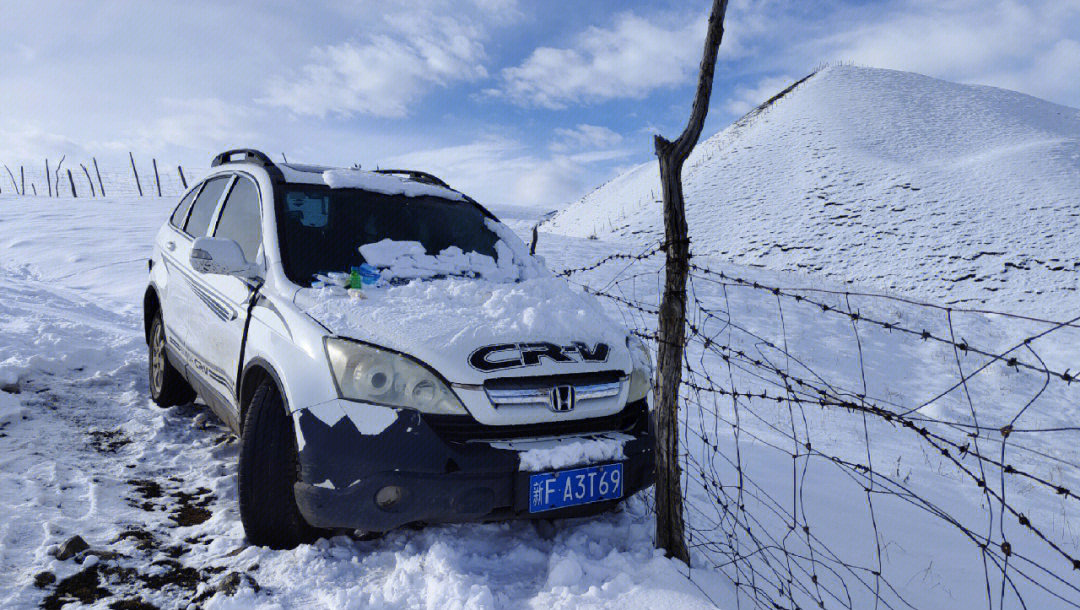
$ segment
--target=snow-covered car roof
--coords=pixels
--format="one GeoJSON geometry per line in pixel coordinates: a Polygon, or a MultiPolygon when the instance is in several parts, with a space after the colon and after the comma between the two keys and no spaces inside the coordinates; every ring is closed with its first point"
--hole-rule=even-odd
{"type": "Polygon", "coordinates": [[[429,195],[451,200],[466,201],[465,195],[447,187],[415,179],[406,175],[364,170],[357,168],[337,168],[328,166],[282,163],[277,165],[287,183],[324,184],[334,188],[355,188],[387,194],[401,194],[407,196],[416,196],[429,195]]]}

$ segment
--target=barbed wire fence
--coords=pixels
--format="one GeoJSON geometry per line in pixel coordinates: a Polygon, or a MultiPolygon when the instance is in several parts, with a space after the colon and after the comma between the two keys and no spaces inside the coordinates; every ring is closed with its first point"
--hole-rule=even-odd
{"type": "MultiPolygon", "coordinates": [[[[952,308],[902,297],[815,287],[793,287],[745,276],[769,274],[726,270],[723,264],[703,257],[690,258],[679,425],[687,541],[693,555],[689,575],[702,568],[723,572],[738,591],[738,603],[757,608],[1080,608],[1080,452],[1079,387],[1067,363],[1079,355],[1080,317],[1061,321],[975,309],[952,308]]],[[[657,346],[658,301],[663,285],[663,245],[640,252],[611,254],[589,265],[560,272],[609,304],[637,336],[657,346]]]]}
{"type": "Polygon", "coordinates": [[[107,197],[133,198],[131,197],[176,198],[206,175],[210,168],[160,164],[155,157],[147,161],[129,154],[129,162],[125,164],[116,163],[106,166],[93,157],[87,160],[76,160],[62,156],[30,164],[0,164],[4,171],[0,176],[0,195],[12,195],[32,197],[94,198],[107,197]]]}

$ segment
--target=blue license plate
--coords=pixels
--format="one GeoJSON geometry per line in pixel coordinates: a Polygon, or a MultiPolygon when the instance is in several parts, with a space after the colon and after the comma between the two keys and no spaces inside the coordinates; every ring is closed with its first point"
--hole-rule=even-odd
{"type": "Polygon", "coordinates": [[[623,494],[623,464],[615,463],[563,471],[530,475],[530,501],[529,512],[533,513],[601,501],[621,498],[623,494]]]}

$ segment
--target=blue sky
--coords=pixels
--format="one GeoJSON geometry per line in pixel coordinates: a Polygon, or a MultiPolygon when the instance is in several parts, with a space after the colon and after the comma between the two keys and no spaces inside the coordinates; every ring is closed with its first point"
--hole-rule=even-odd
{"type": "MultiPolygon", "coordinates": [[[[457,0],[354,2],[65,2],[0,0],[0,160],[11,165],[66,154],[78,161],[94,156],[108,164],[121,164],[129,151],[164,162],[204,168],[216,150],[251,145],[296,161],[411,167],[433,171],[487,203],[560,206],[630,167],[651,158],[653,132],[676,136],[688,113],[709,3],[705,0],[601,1],[457,0]]],[[[1007,87],[1077,108],[1080,99],[1080,0],[960,0],[804,1],[731,0],[706,137],[824,62],[842,61],[913,71],[950,80],[1007,87]]]]}

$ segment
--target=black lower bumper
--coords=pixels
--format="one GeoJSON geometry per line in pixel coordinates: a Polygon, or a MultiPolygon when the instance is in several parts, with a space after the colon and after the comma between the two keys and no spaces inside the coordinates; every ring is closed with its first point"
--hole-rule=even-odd
{"type": "MultiPolygon", "coordinates": [[[[594,514],[611,508],[619,501],[608,501],[536,513],[529,513],[529,472],[520,472],[517,451],[500,448],[484,441],[465,442],[444,440],[415,412],[401,411],[396,422],[378,435],[361,435],[346,417],[331,427],[306,412],[297,420],[306,443],[300,453],[301,481],[295,484],[295,495],[300,512],[311,525],[322,528],[343,528],[382,532],[410,523],[468,522],[525,518],[563,518],[594,514]],[[397,499],[392,503],[375,501],[381,490],[399,488],[383,495],[397,499]]],[[[646,410],[643,417],[630,428],[618,431],[631,437],[624,445],[625,457],[611,462],[623,462],[624,498],[654,483],[653,433],[646,410]]]]}

